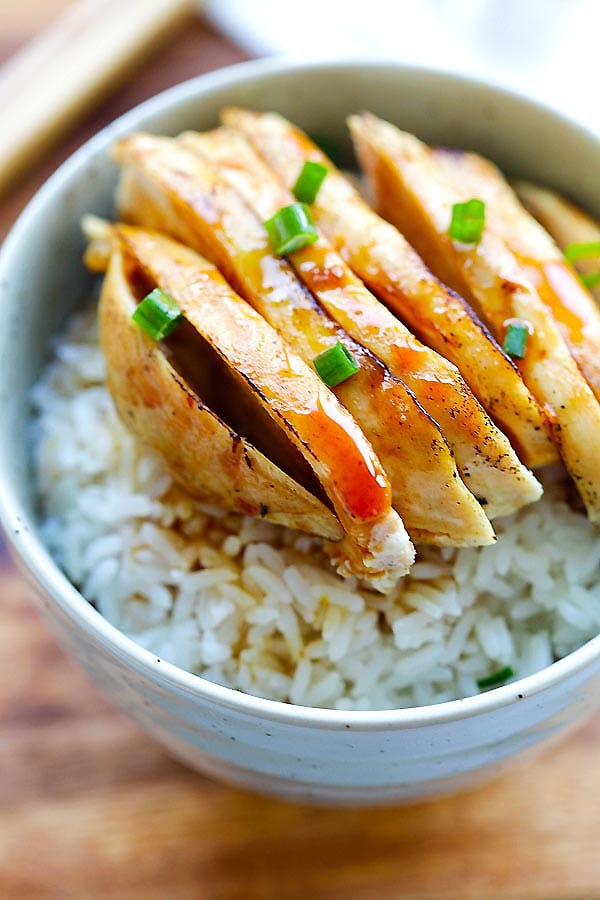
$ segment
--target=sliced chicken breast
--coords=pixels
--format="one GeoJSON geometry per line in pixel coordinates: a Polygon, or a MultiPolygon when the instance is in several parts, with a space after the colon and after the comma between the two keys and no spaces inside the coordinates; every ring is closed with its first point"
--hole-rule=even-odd
{"type": "Polygon", "coordinates": [[[553,435],[566,467],[574,480],[593,522],[600,522],[600,457],[596,450],[600,440],[600,407],[574,360],[556,322],[504,242],[490,229],[485,229],[477,244],[459,244],[448,235],[452,206],[467,199],[450,183],[431,150],[416,138],[370,115],[363,115],[354,124],[353,132],[361,161],[370,177],[381,212],[401,228],[436,274],[475,305],[498,339],[502,340],[507,322],[514,318],[525,321],[530,329],[525,355],[517,363],[523,379],[549,416],[553,435]]]}
{"type": "Polygon", "coordinates": [[[380,590],[387,590],[409,569],[415,554],[398,514],[390,508],[391,490],[381,465],[359,427],[317,377],[256,312],[229,287],[216,268],[185,247],[150,231],[118,225],[109,227],[116,240],[100,305],[102,344],[107,359],[110,389],[122,417],[141,437],[163,453],[176,478],[195,496],[209,496],[230,509],[263,516],[298,527],[294,508],[300,511],[300,526],[330,539],[327,549],[341,574],[354,574],[380,590]],[[172,336],[157,344],[130,319],[138,300],[156,286],[174,298],[185,319],[172,336]],[[227,421],[206,406],[203,394],[227,416],[227,421]],[[261,450],[245,435],[246,430],[261,442],[261,450]],[[334,516],[320,500],[321,496],[333,508],[334,516]]]}
{"type": "Polygon", "coordinates": [[[309,366],[317,355],[340,340],[360,365],[358,373],[334,389],[341,403],[350,411],[370,440],[392,485],[394,507],[400,512],[412,539],[439,544],[464,545],[490,543],[494,533],[475,499],[460,480],[450,450],[436,423],[429,417],[403,383],[392,376],[382,363],[355,341],[330,318],[298,280],[289,263],[271,252],[263,223],[214,166],[173,141],[136,134],[119,142],[115,156],[125,167],[119,195],[119,210],[127,220],[163,229],[210,257],[239,292],[279,331],[309,366]]]}
{"type": "MultiPolygon", "coordinates": [[[[322,236],[319,241],[290,255],[289,259],[296,273],[331,316],[357,341],[377,355],[414,393],[420,403],[439,424],[455,455],[461,477],[483,506],[489,518],[511,513],[525,504],[537,500],[541,494],[541,485],[520,462],[508,440],[494,425],[463,380],[455,366],[422,344],[375,298],[322,236]]],[[[228,129],[222,128],[205,134],[189,133],[179,139],[184,145],[208,158],[239,191],[261,219],[269,219],[282,207],[294,202],[294,196],[286,191],[271,171],[241,135],[228,129]]]]}
{"type": "Polygon", "coordinates": [[[311,210],[315,221],[358,276],[421,340],[457,366],[468,385],[490,415],[506,434],[524,462],[532,468],[555,462],[558,457],[550,436],[546,418],[513,364],[465,302],[436,279],[398,230],[375,213],[359,193],[304,133],[275,113],[262,114],[238,109],[226,109],[221,116],[228,126],[241,131],[287,188],[293,185],[305,161],[312,160],[325,164],[329,170],[311,210]]]}
{"type": "MultiPolygon", "coordinates": [[[[567,199],[551,190],[523,181],[514,181],[513,187],[521,202],[553,238],[562,250],[571,244],[597,244],[597,252],[574,262],[575,267],[582,276],[596,276],[600,269],[600,224],[587,213],[567,199]]],[[[600,303],[600,279],[588,287],[596,301],[600,303]]]]}
{"type": "Polygon", "coordinates": [[[597,398],[600,398],[600,312],[594,300],[547,231],[529,214],[495,165],[474,153],[435,148],[433,154],[452,186],[463,192],[463,197],[477,197],[486,203],[486,222],[488,229],[501,238],[515,257],[557,323],[580,369],[597,398]]]}

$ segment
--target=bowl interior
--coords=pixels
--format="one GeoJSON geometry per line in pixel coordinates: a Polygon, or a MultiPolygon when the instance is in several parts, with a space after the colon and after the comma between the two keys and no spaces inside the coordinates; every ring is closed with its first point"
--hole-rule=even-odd
{"type": "Polygon", "coordinates": [[[29,459],[28,394],[50,352],[51,339],[71,313],[87,301],[93,284],[81,261],[83,242],[78,222],[85,212],[110,216],[117,171],[107,152],[116,136],[139,128],[169,135],[188,128],[205,129],[217,125],[219,108],[232,104],[279,111],[311,132],[330,135],[350,153],[344,118],[352,112],[368,109],[431,142],[472,149],[488,155],[510,174],[528,177],[562,190],[600,214],[600,182],[595,175],[599,151],[598,139],[549,110],[504,91],[443,73],[379,64],[298,65],[264,60],[228,69],[183,84],[147,102],[110,126],[72,157],[50,180],[26,210],[8,238],[0,256],[0,281],[3,297],[3,327],[0,331],[0,506],[5,529],[10,532],[27,531],[29,543],[19,549],[28,565],[27,548],[35,546],[38,562],[45,555],[37,537],[35,494],[29,459]]]}

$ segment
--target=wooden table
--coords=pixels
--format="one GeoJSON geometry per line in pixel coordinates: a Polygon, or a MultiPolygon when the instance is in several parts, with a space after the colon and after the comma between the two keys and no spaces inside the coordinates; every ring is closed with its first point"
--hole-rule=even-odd
{"type": "MultiPolygon", "coordinates": [[[[59,648],[34,609],[28,589],[3,554],[0,579],[0,900],[231,900],[296,900],[377,900],[468,900],[591,900],[600,896],[600,716],[540,761],[485,787],[457,797],[405,808],[365,811],[335,811],[283,804],[224,787],[186,770],[167,756],[103,698],[59,648]]],[[[240,60],[243,54],[198,20],[177,37],[129,84],[100,108],[4,202],[0,212],[0,234],[4,233],[21,206],[56,165],[98,127],[157,90],[194,74],[240,60]]],[[[65,0],[0,0],[0,58],[5,57],[67,4],[65,0]]]]}

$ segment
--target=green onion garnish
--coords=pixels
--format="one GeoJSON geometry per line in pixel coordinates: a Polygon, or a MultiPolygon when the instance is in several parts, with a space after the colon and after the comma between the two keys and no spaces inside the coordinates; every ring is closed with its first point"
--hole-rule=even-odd
{"type": "Polygon", "coordinates": [[[293,193],[297,200],[306,204],[312,204],[315,200],[321,185],[328,171],[327,167],[317,162],[310,161],[306,161],[293,188],[293,193]]]}
{"type": "Polygon", "coordinates": [[[503,343],[503,350],[509,355],[521,359],[525,356],[526,345],[529,332],[529,326],[524,322],[517,321],[510,322],[507,326],[503,343]]]}
{"type": "Polygon", "coordinates": [[[483,690],[503,683],[514,676],[515,673],[511,667],[507,666],[500,670],[487,676],[477,680],[478,687],[483,690]]]}
{"type": "Polygon", "coordinates": [[[451,222],[447,233],[452,239],[465,244],[477,244],[481,238],[485,223],[485,205],[483,201],[475,198],[463,203],[453,204],[451,222]]]}
{"type": "Polygon", "coordinates": [[[132,315],[132,319],[155,340],[158,341],[172,334],[182,320],[182,313],[173,298],[157,287],[141,301],[132,315]]]}
{"type": "Polygon", "coordinates": [[[573,243],[564,248],[564,255],[569,262],[573,263],[578,261],[578,260],[600,256],[600,241],[593,241],[595,242],[579,243],[573,243]]]}
{"type": "Polygon", "coordinates": [[[336,344],[316,356],[313,361],[316,370],[324,383],[329,387],[335,387],[358,372],[360,367],[354,358],[343,344],[339,340],[336,344]]]}
{"type": "Polygon", "coordinates": [[[296,203],[282,208],[271,218],[264,223],[267,231],[272,248],[277,255],[285,255],[296,251],[318,240],[318,233],[312,221],[307,207],[301,203],[296,203]]]}
{"type": "MultiPolygon", "coordinates": [[[[573,243],[564,248],[564,257],[571,263],[575,263],[580,260],[585,259],[592,258],[600,256],[600,241],[594,241],[592,242],[573,243]]],[[[583,274],[579,276],[583,284],[589,289],[591,289],[600,284],[600,271],[583,274]]]]}
{"type": "Polygon", "coordinates": [[[600,271],[592,273],[580,275],[581,280],[588,289],[591,289],[600,284],[600,271]]]}

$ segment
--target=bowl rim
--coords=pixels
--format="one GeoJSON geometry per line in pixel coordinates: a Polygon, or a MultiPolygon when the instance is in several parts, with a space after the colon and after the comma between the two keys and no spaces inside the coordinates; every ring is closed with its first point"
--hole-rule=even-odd
{"type": "MultiPolygon", "coordinates": [[[[161,682],[190,696],[241,713],[275,722],[306,726],[317,729],[392,730],[447,723],[489,713],[546,691],[600,660],[600,634],[566,656],[537,672],[475,696],[412,708],[352,711],[307,707],[259,697],[217,684],[157,657],[109,622],[79,592],[55,562],[39,535],[23,527],[19,502],[13,493],[3,456],[0,460],[0,524],[10,548],[34,587],[43,590],[67,617],[110,653],[156,682],[161,682]]],[[[367,59],[303,60],[284,55],[244,62],[205,73],[175,85],[140,103],[100,130],[62,163],[30,200],[11,228],[0,250],[0,283],[5,270],[10,271],[11,260],[34,223],[40,209],[67,188],[88,160],[120,134],[148,116],[195,97],[199,99],[215,90],[282,73],[340,69],[389,69],[430,79],[443,79],[457,89],[463,86],[481,88],[503,99],[518,101],[523,107],[547,113],[564,127],[596,142],[600,154],[600,137],[591,130],[548,104],[484,78],[464,75],[440,68],[403,64],[396,61],[367,59]]]]}

